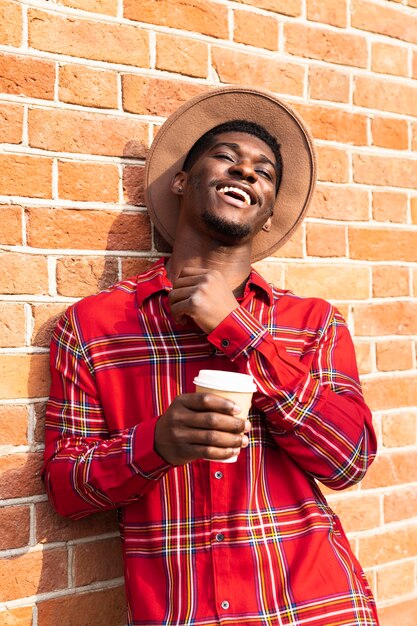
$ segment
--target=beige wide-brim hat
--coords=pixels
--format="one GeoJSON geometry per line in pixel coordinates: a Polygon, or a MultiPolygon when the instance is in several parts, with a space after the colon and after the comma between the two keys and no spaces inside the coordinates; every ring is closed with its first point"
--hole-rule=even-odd
{"type": "Polygon", "coordinates": [[[172,245],[174,241],[179,206],[178,197],[171,192],[170,186],[175,174],[182,170],[184,161],[190,149],[203,134],[220,124],[234,120],[246,120],[263,126],[277,141],[280,146],[283,165],[281,182],[275,203],[271,230],[261,231],[255,236],[252,249],[252,261],[257,261],[271,255],[287,241],[302,221],[312,197],[316,179],[316,158],[312,136],[301,119],[288,105],[271,93],[247,87],[231,86],[218,88],[203,93],[188,101],[169,117],[159,130],[152,144],[147,160],[145,171],[145,194],[148,211],[155,226],[167,242],[172,245]]]}

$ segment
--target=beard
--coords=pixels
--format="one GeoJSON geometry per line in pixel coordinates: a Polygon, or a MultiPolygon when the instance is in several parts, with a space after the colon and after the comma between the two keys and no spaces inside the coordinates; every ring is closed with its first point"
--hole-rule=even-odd
{"type": "Polygon", "coordinates": [[[232,222],[205,209],[201,216],[204,223],[221,238],[222,242],[227,245],[227,240],[229,240],[231,244],[239,240],[244,239],[250,235],[251,229],[249,225],[232,222]]]}

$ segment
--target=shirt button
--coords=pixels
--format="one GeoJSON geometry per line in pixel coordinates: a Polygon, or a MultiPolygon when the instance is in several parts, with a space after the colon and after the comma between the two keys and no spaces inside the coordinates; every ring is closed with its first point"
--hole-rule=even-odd
{"type": "Polygon", "coordinates": [[[216,479],[220,479],[223,478],[223,473],[220,471],[216,471],[214,475],[216,479]]]}
{"type": "Polygon", "coordinates": [[[222,533],[217,533],[216,536],[216,541],[220,542],[224,540],[224,534],[222,533]]]}
{"type": "Polygon", "coordinates": [[[221,342],[222,347],[226,348],[229,347],[230,343],[231,342],[227,339],[223,339],[221,342]]]}
{"type": "Polygon", "coordinates": [[[222,609],[223,609],[227,610],[229,607],[230,606],[228,601],[227,600],[223,600],[225,601],[222,601],[221,605],[222,609]]]}

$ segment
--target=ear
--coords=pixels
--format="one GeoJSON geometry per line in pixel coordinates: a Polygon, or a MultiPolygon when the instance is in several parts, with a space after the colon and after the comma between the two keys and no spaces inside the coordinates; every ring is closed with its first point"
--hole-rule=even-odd
{"type": "Polygon", "coordinates": [[[182,195],[187,179],[187,173],[183,171],[179,171],[173,178],[171,184],[171,191],[176,195],[182,195]]]}
{"type": "Polygon", "coordinates": [[[272,214],[267,220],[263,226],[262,229],[264,232],[268,232],[271,230],[272,222],[272,214]]]}

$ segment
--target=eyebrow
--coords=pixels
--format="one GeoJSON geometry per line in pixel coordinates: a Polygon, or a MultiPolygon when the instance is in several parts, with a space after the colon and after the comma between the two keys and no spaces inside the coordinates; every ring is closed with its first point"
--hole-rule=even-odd
{"type": "MultiPolygon", "coordinates": [[[[234,143],[230,142],[221,141],[221,142],[216,143],[209,149],[212,150],[219,147],[223,145],[232,149],[236,152],[240,152],[241,148],[239,144],[234,143]]],[[[259,161],[267,163],[271,165],[275,172],[277,169],[277,165],[270,159],[265,155],[261,153],[258,157],[259,161]]]]}

